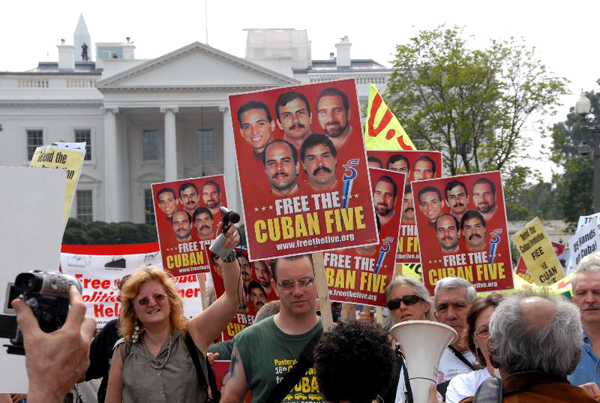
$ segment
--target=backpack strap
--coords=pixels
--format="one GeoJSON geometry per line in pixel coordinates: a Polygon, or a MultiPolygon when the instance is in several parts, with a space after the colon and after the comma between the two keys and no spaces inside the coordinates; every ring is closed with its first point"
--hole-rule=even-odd
{"type": "Polygon", "coordinates": [[[476,370],[475,366],[465,358],[463,354],[455,348],[453,346],[449,345],[448,347],[460,361],[470,368],[473,372],[476,370]]]}
{"type": "Polygon", "coordinates": [[[269,397],[266,401],[266,403],[281,403],[291,390],[299,381],[306,372],[314,363],[314,359],[313,352],[316,345],[320,339],[323,332],[321,330],[312,337],[300,354],[298,361],[271,393],[269,397]]]}
{"type": "Polygon", "coordinates": [[[473,399],[473,403],[502,403],[503,399],[503,379],[492,377],[487,379],[481,384],[476,393],[473,399]]]}
{"type": "Polygon", "coordinates": [[[210,392],[213,402],[220,402],[221,394],[217,386],[215,374],[210,364],[209,360],[205,356],[206,366],[206,370],[208,378],[208,384],[205,376],[204,369],[201,364],[198,352],[189,332],[187,332],[184,339],[196,370],[200,388],[206,389],[210,388],[210,392]]]}

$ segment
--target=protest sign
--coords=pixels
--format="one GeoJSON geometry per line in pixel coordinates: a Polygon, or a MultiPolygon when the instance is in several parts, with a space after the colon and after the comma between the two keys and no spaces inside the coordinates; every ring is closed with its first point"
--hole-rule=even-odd
{"type": "Polygon", "coordinates": [[[216,228],[222,217],[219,207],[227,205],[223,175],[213,176],[152,184],[152,188],[157,228],[164,269],[174,276],[179,276],[209,272],[210,270],[205,251],[216,236],[216,228]]]}
{"type": "Polygon", "coordinates": [[[528,223],[519,231],[513,235],[513,241],[521,253],[521,257],[527,266],[528,272],[535,284],[540,285],[552,285],[565,276],[561,265],[557,258],[552,245],[548,237],[542,222],[537,217],[528,223]]]}
{"type": "Polygon", "coordinates": [[[329,296],[332,301],[353,303],[376,306],[386,306],[385,287],[392,281],[395,263],[395,253],[398,236],[402,205],[404,184],[406,175],[398,172],[374,168],[370,168],[371,181],[373,185],[374,204],[378,222],[380,226],[379,231],[380,244],[376,245],[328,252],[323,253],[329,296]]]}
{"type": "MultiPolygon", "coordinates": [[[[231,361],[227,360],[215,360],[211,365],[213,371],[214,369],[217,386],[219,390],[223,390],[224,386],[225,386],[229,378],[230,374],[229,370],[230,368],[231,361]]],[[[250,391],[247,392],[244,402],[250,403],[251,401],[250,391]]]]}
{"type": "Polygon", "coordinates": [[[237,161],[250,259],[257,260],[375,244],[379,242],[377,233],[354,79],[317,84],[284,88],[230,96],[237,161]]]}
{"type": "Polygon", "coordinates": [[[86,150],[86,143],[71,143],[60,142],[36,148],[35,152],[30,162],[30,167],[35,168],[62,169],[66,171],[67,182],[64,201],[63,218],[63,229],[67,222],[74,195],[79,178],[86,150]]]}
{"type": "Polygon", "coordinates": [[[367,111],[367,117],[365,125],[365,142],[367,150],[415,150],[416,148],[396,117],[386,105],[374,84],[370,84],[367,111]]]}
{"type": "MultiPolygon", "coordinates": [[[[113,245],[94,246],[64,247],[61,256],[61,268],[63,273],[71,275],[79,279],[83,287],[82,299],[87,308],[86,316],[95,317],[98,327],[102,327],[111,320],[118,318],[120,305],[117,299],[119,292],[118,283],[124,276],[132,274],[139,267],[149,265],[157,266],[162,269],[162,260],[156,244],[149,244],[141,254],[140,248],[132,247],[130,252],[126,249],[116,250],[113,245]],[[64,253],[69,250],[76,253],[64,253]]],[[[196,274],[174,278],[177,287],[183,302],[184,313],[187,318],[191,318],[202,312],[201,293],[196,274]]]]}
{"type": "MultiPolygon", "coordinates": [[[[565,249],[565,245],[557,242],[552,241],[551,243],[555,254],[560,263],[563,268],[568,260],[568,250],[565,249]]],[[[525,262],[521,256],[517,265],[512,270],[524,279],[529,282],[533,282],[532,278],[529,274],[528,268],[525,262]]]]}
{"type": "MultiPolygon", "coordinates": [[[[272,286],[271,280],[273,277],[268,261],[258,261],[250,262],[247,254],[247,250],[236,247],[235,251],[241,273],[241,278],[243,282],[243,290],[242,305],[232,320],[227,326],[226,330],[222,334],[222,339],[227,340],[231,339],[242,330],[253,323],[255,315],[262,306],[268,302],[278,298],[272,286]]],[[[210,267],[217,298],[224,294],[224,286],[222,278],[222,261],[220,257],[212,252],[208,251],[210,267]]]]}
{"type": "Polygon", "coordinates": [[[593,217],[589,220],[578,229],[576,233],[568,242],[570,252],[570,256],[567,265],[567,274],[571,274],[577,267],[584,257],[599,250],[600,240],[597,218],[593,217]]]}
{"type": "Polygon", "coordinates": [[[580,216],[578,222],[577,230],[578,228],[578,230],[586,224],[593,220],[597,220],[600,230],[600,213],[596,213],[596,214],[585,216],[580,216]]]}
{"type": "MultiPolygon", "coordinates": [[[[407,175],[402,208],[402,218],[396,258],[396,263],[415,263],[420,261],[416,222],[415,217],[415,207],[413,204],[413,198],[412,189],[410,185],[413,181],[417,180],[437,178],[441,178],[442,174],[442,156],[441,152],[426,151],[373,151],[367,150],[370,165],[373,166],[379,162],[381,168],[399,171],[407,175]]],[[[460,188],[453,188],[450,193],[457,192],[460,188]]]]}
{"type": "MultiPolygon", "coordinates": [[[[0,182],[5,190],[0,193],[0,205],[4,206],[0,211],[0,222],[4,228],[0,235],[0,299],[3,309],[0,314],[14,316],[14,311],[7,309],[7,284],[14,282],[17,275],[26,271],[34,270],[57,271],[59,267],[61,242],[63,234],[63,215],[65,200],[66,175],[62,171],[19,167],[0,167],[0,182]]],[[[6,348],[0,347],[0,393],[27,393],[28,383],[24,356],[8,354],[6,348]]],[[[9,337],[0,339],[0,346],[10,344],[9,337]]]]}
{"type": "Polygon", "coordinates": [[[417,181],[412,183],[414,203],[417,207],[416,214],[424,284],[432,293],[436,282],[445,277],[462,277],[474,284],[478,291],[504,290],[513,288],[512,265],[506,219],[505,206],[500,171],[458,176],[448,178],[417,181]],[[456,193],[449,193],[450,188],[456,193]]]}
{"type": "Polygon", "coordinates": [[[555,254],[557,257],[558,259],[565,251],[566,247],[564,244],[552,241],[551,243],[555,254]]]}

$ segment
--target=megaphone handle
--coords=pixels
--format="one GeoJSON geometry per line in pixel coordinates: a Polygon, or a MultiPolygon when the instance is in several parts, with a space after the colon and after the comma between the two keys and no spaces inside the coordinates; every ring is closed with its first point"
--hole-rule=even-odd
{"type": "Polygon", "coordinates": [[[405,386],[407,393],[407,397],[405,401],[405,403],[414,403],[414,400],[412,390],[405,360],[403,356],[401,354],[401,371],[403,372],[404,376],[405,386]]]}

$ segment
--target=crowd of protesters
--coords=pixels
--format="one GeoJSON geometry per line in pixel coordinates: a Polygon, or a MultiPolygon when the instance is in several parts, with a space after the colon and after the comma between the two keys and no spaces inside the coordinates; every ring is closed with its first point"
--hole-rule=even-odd
{"type": "MultiPolygon", "coordinates": [[[[161,270],[149,267],[140,268],[125,282],[121,290],[122,307],[119,322],[113,326],[120,338],[101,363],[94,358],[102,332],[96,338],[90,355],[90,346],[95,329],[94,320],[85,316],[85,306],[74,286],[69,293],[71,307],[65,326],[52,333],[42,333],[30,308],[20,299],[13,302],[19,325],[24,334],[29,389],[27,403],[61,403],[76,382],[91,378],[110,362],[106,402],[211,402],[242,402],[249,390],[252,402],[291,401],[317,401],[358,403],[410,401],[392,338],[382,326],[373,324],[370,315],[337,325],[325,333],[319,316],[313,262],[309,255],[276,259],[272,262],[273,284],[280,302],[265,304],[261,320],[241,332],[226,346],[210,345],[234,315],[240,303],[239,267],[235,259],[224,259],[225,294],[195,318],[185,320],[174,284],[161,270]],[[221,390],[222,396],[211,387],[209,350],[231,358],[228,382],[221,390]]],[[[456,341],[445,349],[438,367],[438,385],[430,387],[430,402],[481,402],[491,395],[499,402],[600,402],[598,354],[600,347],[600,252],[583,259],[572,282],[573,297],[571,302],[543,291],[528,291],[510,295],[493,294],[478,298],[474,287],[462,278],[446,278],[438,282],[432,297],[419,281],[400,276],[394,279],[386,290],[387,304],[393,323],[415,320],[437,321],[453,328],[458,334],[456,341]]],[[[228,234],[228,243],[237,243],[238,233],[233,228],[228,234]]],[[[14,402],[9,395],[0,395],[0,402],[14,402]]]]}

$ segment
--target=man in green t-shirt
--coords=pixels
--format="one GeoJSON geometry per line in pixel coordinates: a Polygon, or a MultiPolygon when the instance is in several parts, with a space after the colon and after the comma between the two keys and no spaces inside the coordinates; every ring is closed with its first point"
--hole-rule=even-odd
{"type": "MultiPolygon", "coordinates": [[[[223,391],[221,403],[241,403],[249,388],[253,403],[266,401],[278,383],[281,382],[297,361],[306,344],[318,333],[322,331],[322,325],[317,313],[317,290],[314,280],[314,268],[310,254],[284,258],[276,259],[271,262],[273,277],[272,284],[280,300],[280,312],[272,317],[249,327],[235,336],[235,345],[232,355],[229,379],[223,391]]],[[[317,403],[323,401],[318,386],[315,369],[311,366],[283,400],[287,403],[317,403]]]]}

